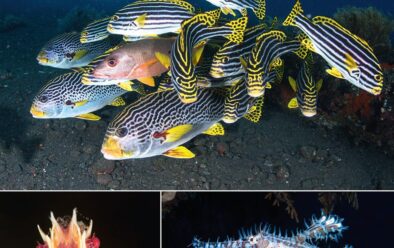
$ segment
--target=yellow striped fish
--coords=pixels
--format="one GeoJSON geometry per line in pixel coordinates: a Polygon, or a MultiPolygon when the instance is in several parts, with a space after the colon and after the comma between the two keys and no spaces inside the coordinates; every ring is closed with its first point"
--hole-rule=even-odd
{"type": "Polygon", "coordinates": [[[133,37],[149,37],[156,36],[167,33],[178,33],[181,27],[181,23],[195,15],[195,8],[189,3],[182,0],[139,0],[128,5],[121,9],[113,15],[107,27],[108,33],[126,36],[125,40],[129,40],[133,37]]]}
{"type": "Polygon", "coordinates": [[[372,94],[377,95],[381,94],[383,83],[383,75],[382,70],[377,58],[374,54],[373,50],[366,41],[347,30],[334,20],[330,18],[322,16],[317,16],[310,20],[303,14],[303,10],[299,0],[297,0],[291,12],[282,24],[285,26],[295,26],[301,29],[309,38],[302,41],[309,49],[323,57],[332,68],[327,70],[327,73],[338,78],[344,79],[356,86],[372,94]]]}
{"type": "MultiPolygon", "coordinates": [[[[299,108],[302,114],[307,117],[314,117],[317,113],[317,103],[318,93],[322,86],[323,79],[320,79],[317,83],[314,79],[312,75],[311,68],[312,63],[306,59],[302,65],[296,80],[290,76],[288,77],[289,83],[292,89],[296,92],[296,96],[289,101],[288,106],[290,108],[299,108]]],[[[307,57],[311,57],[311,53],[310,55],[307,57]]]]}
{"type": "MultiPolygon", "coordinates": [[[[202,133],[210,135],[224,135],[224,129],[220,122],[224,115],[225,101],[227,94],[227,90],[220,88],[203,88],[198,91],[198,100],[190,104],[184,104],[179,98],[176,91],[172,90],[163,90],[144,96],[128,106],[119,114],[114,119],[109,125],[105,136],[101,151],[106,159],[115,160],[137,158],[144,158],[162,155],[174,158],[194,158],[195,154],[182,145],[202,133]]],[[[239,115],[246,115],[252,103],[250,102],[255,100],[247,96],[246,88],[243,93],[246,98],[240,97],[237,108],[239,115]]]]}
{"type": "Polygon", "coordinates": [[[182,23],[182,31],[175,42],[171,51],[171,56],[167,56],[166,54],[158,54],[158,58],[165,66],[169,66],[173,85],[183,103],[191,103],[197,101],[197,77],[195,73],[195,66],[199,60],[205,44],[208,39],[216,37],[224,37],[229,40],[236,43],[241,43],[243,40],[243,33],[247,24],[247,17],[243,17],[230,22],[223,26],[213,27],[219,19],[220,14],[220,10],[216,10],[200,14],[182,23]]]}
{"type": "Polygon", "coordinates": [[[263,95],[267,82],[269,82],[266,78],[269,72],[276,67],[281,66],[284,62],[279,58],[286,53],[294,52],[300,56],[305,52],[299,41],[293,41],[285,42],[286,36],[284,32],[277,30],[273,30],[259,36],[256,41],[257,41],[250,54],[248,60],[240,59],[245,68],[247,80],[246,82],[248,90],[250,96],[257,97],[263,95]]]}
{"type": "Polygon", "coordinates": [[[59,76],[49,81],[39,92],[35,97],[30,111],[34,118],[44,119],[53,118],[76,118],[88,120],[99,120],[100,117],[92,113],[90,113],[105,107],[106,105],[121,106],[126,104],[120,96],[128,92],[114,85],[106,86],[87,86],[81,83],[82,76],[80,72],[71,72],[59,76]]]}
{"type": "Polygon", "coordinates": [[[252,9],[256,16],[260,19],[264,19],[266,10],[266,1],[264,0],[207,0],[207,1],[216,6],[220,7],[223,13],[227,15],[228,14],[230,14],[234,16],[236,15],[233,10],[237,10],[240,11],[243,16],[247,16],[247,10],[245,9],[252,9]]]}
{"type": "Polygon", "coordinates": [[[107,28],[110,18],[111,17],[108,17],[101,19],[93,22],[89,24],[82,30],[80,40],[81,43],[87,43],[99,41],[105,39],[110,35],[108,31],[107,32],[107,28]]]}

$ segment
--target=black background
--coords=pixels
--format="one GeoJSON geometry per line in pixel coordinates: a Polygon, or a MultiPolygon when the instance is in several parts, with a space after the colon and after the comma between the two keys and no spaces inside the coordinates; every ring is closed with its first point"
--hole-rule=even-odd
{"type": "Polygon", "coordinates": [[[77,219],[82,221],[88,225],[88,220],[93,219],[93,231],[100,240],[101,244],[100,248],[147,248],[160,246],[160,197],[159,193],[119,192],[89,192],[85,193],[81,192],[23,192],[19,193],[13,192],[4,192],[0,194],[0,247],[15,248],[34,248],[38,241],[42,241],[37,228],[38,223],[42,230],[47,233],[51,224],[49,219],[50,211],[54,212],[55,217],[71,216],[73,208],[77,207],[78,212],[77,219]]]}
{"type": "MultiPolygon", "coordinates": [[[[288,216],[283,204],[279,207],[273,207],[272,202],[264,199],[267,193],[249,193],[245,192],[221,193],[210,192],[208,193],[194,193],[188,196],[186,200],[179,201],[169,214],[164,215],[163,224],[163,248],[184,248],[191,244],[194,235],[205,241],[216,241],[218,237],[223,240],[229,237],[238,239],[238,231],[243,228],[247,229],[261,223],[273,225],[282,230],[293,231],[304,228],[304,219],[309,221],[313,214],[320,216],[321,205],[317,193],[291,193],[292,198],[300,220],[298,224],[288,216]]],[[[394,193],[374,192],[375,193],[364,192],[358,193],[359,209],[355,210],[345,200],[336,205],[334,213],[344,219],[344,225],[350,228],[343,232],[343,237],[337,242],[319,243],[318,247],[342,247],[346,244],[351,245],[356,248],[367,247],[388,247],[392,245],[394,214],[394,193]]]]}

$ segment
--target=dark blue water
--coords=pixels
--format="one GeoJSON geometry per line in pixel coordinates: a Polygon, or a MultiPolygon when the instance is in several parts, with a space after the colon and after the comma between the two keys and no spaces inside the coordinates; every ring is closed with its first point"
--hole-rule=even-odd
{"type": "MultiPolygon", "coordinates": [[[[59,1],[51,0],[0,0],[0,13],[26,14],[29,13],[33,15],[39,13],[46,13],[47,15],[51,15],[55,13],[64,13],[76,6],[82,7],[87,6],[91,6],[100,10],[110,13],[127,4],[133,2],[129,0],[57,0],[59,1]]],[[[394,11],[394,1],[388,0],[339,0],[327,1],[303,0],[301,2],[307,14],[316,15],[332,15],[339,8],[350,6],[365,7],[373,6],[387,14],[392,14],[394,11]]],[[[294,2],[295,1],[283,0],[267,0],[267,15],[283,17],[288,14],[294,2]]],[[[197,7],[208,9],[213,7],[209,2],[202,0],[190,0],[188,1],[197,7]]]]}

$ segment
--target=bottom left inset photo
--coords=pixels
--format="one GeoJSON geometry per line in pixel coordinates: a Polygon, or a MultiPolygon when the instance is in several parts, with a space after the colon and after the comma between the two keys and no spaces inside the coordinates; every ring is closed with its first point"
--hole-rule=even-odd
{"type": "Polygon", "coordinates": [[[0,219],[1,247],[62,248],[62,247],[83,248],[126,247],[140,248],[145,247],[160,248],[160,192],[107,192],[15,192],[2,192],[0,196],[0,219]]]}

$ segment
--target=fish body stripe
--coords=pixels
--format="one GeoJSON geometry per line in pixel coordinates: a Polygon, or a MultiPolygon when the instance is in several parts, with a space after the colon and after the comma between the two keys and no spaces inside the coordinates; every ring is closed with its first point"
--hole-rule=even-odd
{"type": "Polygon", "coordinates": [[[245,31],[244,42],[240,44],[229,42],[225,43],[222,48],[217,51],[213,59],[212,63],[211,74],[215,74],[215,72],[219,72],[221,76],[219,77],[226,77],[235,75],[240,72],[244,71],[240,61],[240,57],[248,57],[250,54],[252,49],[256,43],[256,38],[263,32],[267,25],[262,24],[245,31]],[[224,61],[226,57],[228,61],[224,61]]]}
{"type": "Polygon", "coordinates": [[[81,42],[84,43],[93,42],[101,40],[107,38],[109,35],[107,28],[110,17],[106,17],[108,18],[101,19],[93,22],[89,24],[85,27],[81,33],[81,42]]]}
{"type": "Polygon", "coordinates": [[[295,18],[296,25],[311,39],[315,52],[322,56],[331,66],[338,69],[346,79],[354,85],[370,92],[374,90],[375,87],[381,88],[382,85],[374,79],[374,75],[381,75],[381,69],[378,61],[372,51],[359,41],[344,31],[332,25],[324,24],[320,22],[314,23],[302,15],[297,15],[295,18]],[[352,75],[348,67],[345,62],[346,55],[350,56],[354,59],[358,69],[360,70],[360,75],[352,75]]]}
{"type": "Polygon", "coordinates": [[[307,110],[311,111],[316,112],[317,104],[317,99],[318,93],[316,83],[312,76],[311,71],[308,64],[304,62],[299,73],[298,74],[296,83],[297,87],[297,91],[296,93],[297,97],[297,101],[299,105],[302,110],[307,110]]]}

